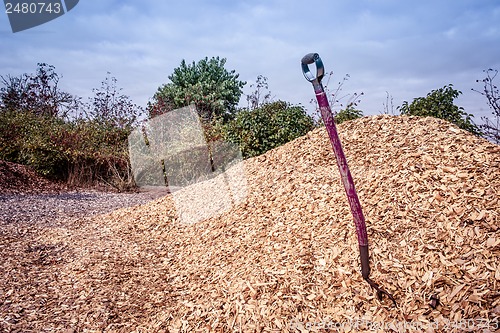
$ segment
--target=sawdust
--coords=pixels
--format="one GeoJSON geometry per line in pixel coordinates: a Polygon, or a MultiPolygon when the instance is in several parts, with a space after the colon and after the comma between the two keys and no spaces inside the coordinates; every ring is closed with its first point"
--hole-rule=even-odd
{"type": "Polygon", "coordinates": [[[432,332],[497,331],[500,314],[500,237],[498,226],[500,219],[500,147],[469,134],[446,122],[431,118],[375,116],[344,123],[339,126],[340,135],[367,221],[373,279],[396,297],[398,307],[386,299],[379,301],[361,276],[355,230],[326,132],[323,127],[261,156],[245,161],[248,195],[244,202],[220,215],[192,225],[180,224],[171,195],[143,205],[120,210],[63,227],[48,228],[27,232],[20,227],[1,230],[0,237],[0,328],[5,331],[130,332],[299,332],[317,331],[362,332],[432,332]]]}

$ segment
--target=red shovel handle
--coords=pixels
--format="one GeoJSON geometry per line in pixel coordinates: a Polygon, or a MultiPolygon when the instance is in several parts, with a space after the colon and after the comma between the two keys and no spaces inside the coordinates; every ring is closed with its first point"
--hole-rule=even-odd
{"type": "Polygon", "coordinates": [[[313,84],[321,115],[330,139],[336,159],[337,164],[348,200],[356,228],[357,235],[360,252],[361,269],[363,278],[375,289],[380,300],[385,293],[396,305],[394,298],[384,290],[379,287],[376,283],[369,279],[370,271],[369,260],[368,241],[366,225],[360,202],[356,192],[354,182],[347,163],[336,127],[333,114],[329,105],[328,100],[321,82],[324,72],[323,62],[317,53],[310,53],[302,58],[301,62],[303,73],[306,79],[313,84]],[[310,71],[309,65],[315,63],[317,72],[315,77],[310,71]]]}
{"type": "Polygon", "coordinates": [[[347,196],[356,227],[359,246],[368,246],[368,242],[365,221],[359,199],[356,192],[354,183],[341,144],[336,127],[335,121],[322,85],[321,80],[324,74],[324,68],[322,60],[317,53],[310,53],[303,57],[301,62],[304,76],[308,81],[313,83],[322,118],[328,133],[334,152],[344,188],[347,196]],[[311,63],[316,63],[317,73],[314,77],[308,68],[311,63]]]}

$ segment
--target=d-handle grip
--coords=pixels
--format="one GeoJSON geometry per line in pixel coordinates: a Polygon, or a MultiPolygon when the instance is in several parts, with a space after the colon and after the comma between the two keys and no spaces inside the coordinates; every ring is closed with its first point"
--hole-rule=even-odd
{"type": "Polygon", "coordinates": [[[319,54],[315,53],[309,53],[303,57],[301,61],[303,74],[304,74],[305,78],[310,82],[317,80],[318,85],[319,84],[324,75],[324,66],[319,54]],[[309,68],[309,65],[315,63],[316,67],[316,75],[312,74],[309,68]]]}

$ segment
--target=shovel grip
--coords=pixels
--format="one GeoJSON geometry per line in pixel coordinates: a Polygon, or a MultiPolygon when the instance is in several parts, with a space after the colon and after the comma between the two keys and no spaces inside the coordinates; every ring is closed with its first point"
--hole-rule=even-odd
{"type": "Polygon", "coordinates": [[[315,59],[320,57],[319,56],[317,53],[309,53],[302,58],[301,63],[304,64],[308,65],[313,63],[317,60],[315,59]]]}
{"type": "Polygon", "coordinates": [[[315,86],[319,86],[322,79],[324,75],[324,68],[323,63],[318,53],[309,53],[302,58],[301,62],[303,74],[308,81],[313,83],[315,86]],[[310,72],[309,65],[314,63],[316,66],[316,75],[310,72]]]}

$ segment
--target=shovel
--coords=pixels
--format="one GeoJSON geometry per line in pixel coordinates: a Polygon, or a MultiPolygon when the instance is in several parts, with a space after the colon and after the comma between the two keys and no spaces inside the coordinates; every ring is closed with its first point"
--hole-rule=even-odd
{"type": "Polygon", "coordinates": [[[355,224],[359,247],[360,255],[362,277],[373,288],[377,291],[377,297],[381,300],[385,294],[396,305],[394,297],[369,278],[370,272],[368,242],[367,231],[364,217],[359,199],[357,195],[352,177],[342,147],[337,131],[333,115],[321,81],[324,75],[324,68],[323,63],[320,57],[317,53],[309,53],[303,57],[301,61],[303,74],[308,81],[312,83],[316,96],[321,115],[330,139],[334,152],[344,188],[346,193],[355,224]],[[310,72],[309,65],[314,63],[316,66],[316,77],[310,72]]]}

